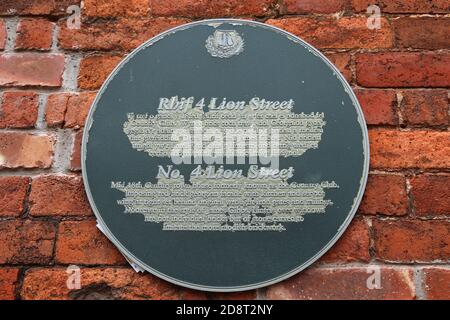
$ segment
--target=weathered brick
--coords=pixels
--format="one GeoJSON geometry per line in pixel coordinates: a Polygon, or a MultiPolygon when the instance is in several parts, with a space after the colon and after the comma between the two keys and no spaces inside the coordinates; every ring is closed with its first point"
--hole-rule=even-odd
{"type": "Polygon", "coordinates": [[[369,125],[398,125],[398,119],[396,111],[396,106],[397,102],[396,93],[394,90],[374,90],[356,89],[354,91],[359,101],[363,111],[366,122],[369,125]]]}
{"type": "Polygon", "coordinates": [[[70,170],[74,171],[78,171],[81,170],[81,149],[83,132],[82,130],[78,130],[75,135],[74,142],[71,155],[70,170]]]}
{"type": "Polygon", "coordinates": [[[344,300],[356,299],[365,300],[372,299],[376,300],[381,299],[415,299],[415,290],[412,270],[408,268],[398,268],[380,267],[381,283],[381,288],[377,289],[369,289],[367,283],[372,284],[369,277],[373,275],[374,271],[367,268],[345,267],[341,268],[311,268],[285,281],[268,288],[266,295],[268,299],[297,299],[306,300],[321,299],[344,300]]]}
{"type": "Polygon", "coordinates": [[[373,30],[367,29],[367,19],[364,17],[345,17],[338,19],[331,17],[321,17],[317,18],[307,17],[292,17],[294,18],[271,19],[267,21],[267,23],[286,30],[300,37],[306,41],[319,48],[330,48],[334,49],[341,48],[387,48],[392,47],[392,33],[389,24],[385,18],[381,18],[381,28],[373,30]]]}
{"type": "Polygon", "coordinates": [[[424,131],[425,130],[409,131],[388,130],[380,129],[369,130],[370,152],[370,162],[372,168],[400,169],[405,168],[418,168],[423,169],[442,168],[446,168],[450,167],[450,147],[449,143],[450,136],[450,132],[424,131]]]}
{"type": "Polygon", "coordinates": [[[73,215],[78,216],[91,215],[91,210],[84,189],[83,183],[81,177],[74,175],[47,175],[34,178],[31,185],[30,204],[30,212],[32,216],[63,215],[73,215]]]}
{"type": "Polygon", "coordinates": [[[207,300],[208,298],[208,294],[205,292],[195,290],[186,288],[181,288],[180,291],[180,299],[185,300],[207,300]]]}
{"type": "Polygon", "coordinates": [[[295,0],[284,0],[280,11],[283,14],[294,14],[317,13],[332,13],[342,11],[344,10],[347,4],[347,0],[324,0],[320,1],[314,0],[301,0],[303,1],[295,0]]]}
{"type": "Polygon", "coordinates": [[[144,299],[179,299],[180,295],[178,287],[174,286],[147,273],[137,273],[130,268],[82,268],[80,273],[81,277],[81,289],[68,289],[67,282],[69,276],[66,272],[66,268],[55,268],[49,269],[38,268],[27,270],[21,292],[22,299],[29,300],[57,300],[61,299],[65,300],[74,299],[144,299]]]}
{"type": "Polygon", "coordinates": [[[23,213],[25,206],[24,204],[27,196],[27,192],[29,187],[30,181],[29,177],[10,176],[0,177],[0,217],[9,216],[19,216],[23,213]]]}
{"type": "MultiPolygon", "coordinates": [[[[209,298],[213,300],[252,300],[256,299],[256,292],[255,290],[251,290],[249,291],[239,292],[223,293],[225,292],[220,293],[220,292],[211,293],[209,294],[209,298]]],[[[198,291],[196,292],[200,292],[202,291],[198,291]]]]}
{"type": "Polygon", "coordinates": [[[54,140],[51,136],[45,135],[35,135],[26,133],[6,132],[0,132],[0,168],[48,168],[51,166],[53,159],[53,150],[54,140]]]}
{"type": "Polygon", "coordinates": [[[380,8],[382,13],[447,13],[450,9],[450,3],[446,0],[429,0],[425,1],[421,0],[398,0],[394,1],[390,0],[352,0],[352,4],[355,11],[362,12],[366,12],[367,8],[371,5],[378,5],[380,8]]]}
{"type": "Polygon", "coordinates": [[[31,92],[4,92],[2,99],[2,103],[0,109],[0,128],[30,128],[34,127],[37,120],[39,100],[38,94],[31,92]]]}
{"type": "Polygon", "coordinates": [[[363,199],[359,207],[359,212],[365,214],[402,215],[406,215],[408,211],[408,201],[406,187],[406,180],[404,176],[383,174],[370,174],[368,180],[363,199]]]}
{"type": "Polygon", "coordinates": [[[48,50],[51,48],[52,42],[53,31],[55,24],[49,20],[43,19],[22,19],[19,23],[17,30],[17,35],[15,47],[17,49],[25,49],[48,50]]]}
{"type": "Polygon", "coordinates": [[[351,62],[351,58],[349,54],[347,53],[327,53],[326,55],[329,60],[338,68],[343,75],[347,81],[351,82],[352,80],[351,62]]]}
{"type": "Polygon", "coordinates": [[[84,89],[91,90],[100,88],[103,83],[112,71],[116,66],[123,58],[119,56],[103,55],[95,55],[84,58],[81,62],[78,79],[78,84],[79,88],[84,89]]]}
{"type": "Polygon", "coordinates": [[[69,93],[56,93],[48,96],[47,101],[45,114],[45,118],[47,126],[51,127],[62,126],[64,122],[64,119],[67,108],[67,106],[70,95],[69,93]]]}
{"type": "Polygon", "coordinates": [[[125,264],[126,260],[113,244],[102,234],[96,226],[96,221],[65,221],[60,223],[59,227],[57,244],[56,249],[56,259],[59,263],[68,264],[125,264]]]}
{"type": "Polygon", "coordinates": [[[67,109],[65,115],[65,119],[64,128],[78,128],[83,127],[91,106],[95,98],[96,93],[88,92],[83,92],[85,93],[74,94],[69,97],[67,105],[67,109]]]}
{"type": "Polygon", "coordinates": [[[0,55],[0,86],[30,86],[53,87],[60,87],[62,84],[62,78],[65,60],[63,55],[57,54],[47,54],[25,53],[19,54],[6,54],[0,55]]]}
{"type": "Polygon", "coordinates": [[[369,229],[367,224],[362,218],[355,218],[338,242],[318,261],[326,263],[343,262],[342,263],[360,261],[367,262],[370,260],[369,248],[370,244],[369,233],[369,229]]]}
{"type": "Polygon", "coordinates": [[[377,258],[384,261],[401,262],[408,263],[413,262],[450,261],[450,222],[443,220],[398,220],[394,221],[388,220],[373,220],[372,225],[375,254],[377,258]]]}
{"type": "Polygon", "coordinates": [[[5,47],[7,36],[6,29],[6,25],[3,20],[0,20],[0,50],[3,50],[5,47]]]}
{"type": "Polygon", "coordinates": [[[246,0],[248,1],[232,0],[225,1],[217,0],[151,0],[151,12],[153,15],[172,16],[195,17],[219,17],[242,16],[264,16],[273,12],[272,9],[275,5],[276,1],[272,0],[246,0]]]}
{"type": "Polygon", "coordinates": [[[450,54],[446,53],[390,52],[388,53],[362,53],[356,55],[356,73],[357,81],[360,85],[370,87],[443,87],[450,86],[450,54]]]}
{"type": "Polygon", "coordinates": [[[199,291],[190,289],[180,289],[180,299],[185,300],[208,300],[206,299],[213,300],[254,300],[257,298],[257,294],[256,290],[245,291],[241,292],[210,292],[208,293],[203,291],[199,291]]]}
{"type": "Polygon", "coordinates": [[[392,22],[395,33],[396,45],[400,47],[409,48],[442,49],[446,49],[450,48],[450,38],[448,33],[450,29],[450,17],[400,17],[402,18],[393,19],[392,22]]]}
{"type": "Polygon", "coordinates": [[[180,288],[179,293],[180,299],[185,300],[208,300],[206,299],[215,300],[252,300],[256,299],[256,290],[253,290],[241,292],[209,292],[193,290],[192,289],[180,288]]]}
{"type": "Polygon", "coordinates": [[[114,17],[121,16],[144,17],[149,15],[150,9],[150,0],[85,0],[83,8],[83,15],[90,17],[114,17]]]}
{"type": "Polygon", "coordinates": [[[450,122],[448,94],[446,90],[406,90],[401,92],[402,99],[400,106],[403,120],[405,125],[428,125],[433,126],[446,125],[450,122]]]}
{"type": "Polygon", "coordinates": [[[410,182],[411,184],[411,192],[413,200],[413,206],[416,214],[422,216],[438,214],[439,215],[450,215],[450,174],[422,174],[412,178],[410,182]]]}
{"type": "Polygon", "coordinates": [[[57,16],[66,14],[66,9],[71,5],[79,5],[81,0],[51,0],[53,1],[45,0],[2,0],[0,3],[0,15],[7,15],[11,16],[16,15],[57,15],[57,16]]]}
{"type": "Polygon", "coordinates": [[[1,268],[0,271],[0,299],[3,300],[14,300],[15,298],[15,291],[17,283],[19,271],[19,269],[11,268],[1,268]]]}
{"type": "Polygon", "coordinates": [[[436,267],[434,268],[426,268],[423,270],[424,278],[424,287],[427,299],[432,300],[450,300],[450,269],[446,268],[440,268],[436,267]]]}
{"type": "Polygon", "coordinates": [[[81,92],[79,93],[56,93],[49,96],[47,100],[46,115],[46,122],[49,127],[56,127],[54,126],[69,128],[78,128],[83,127],[91,106],[96,95],[96,92],[81,92]]]}
{"type": "Polygon", "coordinates": [[[187,19],[179,18],[172,18],[158,17],[160,18],[136,19],[123,18],[110,21],[102,21],[90,24],[83,24],[79,30],[73,29],[68,29],[66,25],[62,23],[59,35],[59,44],[63,49],[72,50],[124,50],[129,51],[137,47],[154,36],[166,30],[187,22],[187,19]]]}
{"type": "Polygon", "coordinates": [[[5,220],[0,222],[0,242],[2,245],[2,250],[0,250],[0,263],[7,264],[48,264],[52,258],[56,229],[53,223],[42,221],[37,221],[5,220]]]}

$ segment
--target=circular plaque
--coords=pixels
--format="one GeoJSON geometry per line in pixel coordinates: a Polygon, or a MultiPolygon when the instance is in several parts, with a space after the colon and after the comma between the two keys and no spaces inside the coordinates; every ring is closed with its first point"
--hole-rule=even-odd
{"type": "Polygon", "coordinates": [[[337,241],[351,221],[361,200],[367,179],[369,151],[366,126],[361,109],[349,85],[337,69],[317,50],[297,37],[283,30],[257,22],[231,19],[198,21],[178,27],[156,36],[127,56],[111,74],[99,92],[88,117],[84,132],[82,147],[83,176],[87,194],[100,228],[133,265],[171,282],[191,288],[214,291],[236,291],[262,287],[290,277],[313,263],[337,241]]]}

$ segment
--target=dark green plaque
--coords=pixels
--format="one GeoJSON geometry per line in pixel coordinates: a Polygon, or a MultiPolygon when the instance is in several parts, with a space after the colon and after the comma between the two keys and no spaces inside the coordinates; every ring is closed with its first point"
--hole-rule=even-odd
{"type": "Polygon", "coordinates": [[[316,49],[290,33],[258,22],[227,19],[193,22],[162,33],[135,50],[115,69],[101,89],[90,112],[84,132],[82,152],[84,181],[89,199],[101,229],[134,266],[177,284],[198,289],[216,291],[237,291],[265,286],[282,280],[304,269],[325,253],[343,233],[353,217],[361,200],[367,177],[369,152],[366,127],[361,109],[349,85],[335,67],[316,49]]]}

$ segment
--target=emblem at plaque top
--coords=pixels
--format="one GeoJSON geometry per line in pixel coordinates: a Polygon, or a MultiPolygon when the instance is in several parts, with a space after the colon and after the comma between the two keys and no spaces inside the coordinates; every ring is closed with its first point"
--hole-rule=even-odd
{"type": "Polygon", "coordinates": [[[244,49],[244,42],[242,38],[237,31],[233,30],[216,30],[213,35],[209,36],[206,41],[206,47],[211,56],[221,58],[229,58],[233,56],[241,53],[244,49]]]}

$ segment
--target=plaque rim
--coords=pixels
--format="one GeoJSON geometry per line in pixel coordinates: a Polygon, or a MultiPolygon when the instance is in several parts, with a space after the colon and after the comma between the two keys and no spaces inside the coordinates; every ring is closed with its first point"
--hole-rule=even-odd
{"type": "Polygon", "coordinates": [[[215,19],[207,19],[186,23],[167,30],[151,38],[136,48],[124,58],[120,62],[111,72],[100,88],[89,110],[83,130],[81,149],[81,166],[83,182],[88,200],[101,231],[116,247],[126,259],[140,268],[159,278],[176,285],[192,289],[211,292],[234,292],[258,289],[278,283],[291,277],[301,272],[318,260],[335,245],[347,229],[355,215],[363,197],[369,172],[370,154],[368,131],[367,126],[362,109],[356,96],[350,85],[338,69],[326,56],[313,46],[299,37],[287,31],[272,25],[252,20],[229,18],[217,18],[215,19]],[[111,81],[124,65],[130,61],[138,52],[152,45],[170,34],[190,28],[197,25],[206,25],[217,27],[224,23],[260,27],[274,31],[301,45],[323,60],[338,78],[349,95],[357,114],[357,120],[362,130],[364,159],[363,169],[358,192],[353,202],[352,208],[332,239],[319,251],[313,256],[301,265],[283,274],[268,280],[248,285],[224,287],[200,285],[171,277],[147,265],[136,257],[124,247],[108,228],[96,206],[90,190],[86,169],[86,150],[89,137],[89,132],[93,123],[93,117],[99,100],[111,81]]]}

